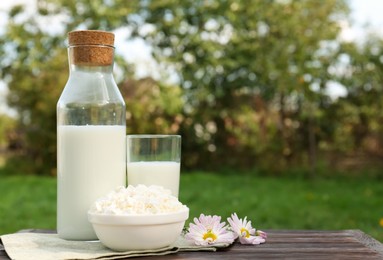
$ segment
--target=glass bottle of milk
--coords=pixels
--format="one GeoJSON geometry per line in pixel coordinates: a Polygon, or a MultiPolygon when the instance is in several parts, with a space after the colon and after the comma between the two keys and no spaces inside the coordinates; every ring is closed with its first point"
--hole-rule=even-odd
{"type": "Polygon", "coordinates": [[[68,34],[69,40],[68,52],[70,72],[69,78],[57,105],[57,205],[57,230],[59,237],[70,240],[90,240],[97,239],[96,235],[87,219],[87,212],[93,202],[118,186],[126,186],[126,127],[125,104],[112,75],[114,56],[114,34],[101,31],[73,31],[68,34]]]}

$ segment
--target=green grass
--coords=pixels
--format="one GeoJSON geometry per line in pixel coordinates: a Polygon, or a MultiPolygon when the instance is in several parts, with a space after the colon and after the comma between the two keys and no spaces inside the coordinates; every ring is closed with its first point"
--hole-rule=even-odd
{"type": "Polygon", "coordinates": [[[48,177],[24,176],[0,176],[0,234],[14,232],[21,229],[36,228],[48,228],[53,229],[56,225],[56,179],[48,177]]]}
{"type": "MultiPolygon", "coordinates": [[[[360,229],[383,242],[383,227],[378,224],[383,217],[383,196],[382,181],[367,179],[320,179],[314,180],[268,177],[239,174],[227,174],[221,175],[203,172],[182,173],[180,191],[180,200],[191,208],[189,222],[201,213],[221,215],[225,219],[234,211],[241,217],[248,216],[256,228],[263,229],[320,229],[324,230],[345,229],[360,229]]],[[[1,176],[0,181],[0,234],[9,233],[28,228],[41,228],[54,229],[56,224],[56,179],[47,177],[25,176],[1,176]]]]}

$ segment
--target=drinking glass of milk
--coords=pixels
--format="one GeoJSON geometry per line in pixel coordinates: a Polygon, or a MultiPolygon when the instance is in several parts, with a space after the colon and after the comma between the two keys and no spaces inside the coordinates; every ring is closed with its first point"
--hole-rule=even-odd
{"type": "Polygon", "coordinates": [[[174,196],[178,197],[179,190],[180,174],[181,139],[181,135],[127,135],[127,165],[128,185],[134,185],[143,184],[148,186],[151,185],[155,185],[162,186],[170,190],[174,196]]]}

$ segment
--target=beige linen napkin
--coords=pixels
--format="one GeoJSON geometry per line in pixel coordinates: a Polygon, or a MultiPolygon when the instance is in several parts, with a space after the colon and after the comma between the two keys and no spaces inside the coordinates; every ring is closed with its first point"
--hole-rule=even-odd
{"type": "Polygon", "coordinates": [[[201,246],[196,246],[182,236],[171,246],[159,249],[151,250],[143,250],[119,252],[114,251],[107,248],[97,241],[93,242],[81,241],[69,241],[61,239],[55,234],[33,233],[16,233],[1,236],[2,243],[9,257],[16,260],[21,259],[25,260],[30,259],[48,260],[55,259],[119,259],[131,257],[172,254],[181,251],[216,251],[217,248],[230,246],[227,244],[221,244],[207,247],[201,246]]]}

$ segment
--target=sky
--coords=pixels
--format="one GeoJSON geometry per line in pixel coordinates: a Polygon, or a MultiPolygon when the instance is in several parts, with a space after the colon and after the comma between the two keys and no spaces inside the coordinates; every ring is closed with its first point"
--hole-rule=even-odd
{"type": "Polygon", "coordinates": [[[383,1],[379,0],[352,0],[350,2],[352,10],[352,16],[358,24],[360,24],[371,23],[375,29],[381,33],[383,32],[383,18],[382,14],[383,6],[383,1]]]}
{"type": "Polygon", "coordinates": [[[358,40],[358,38],[363,38],[366,32],[365,25],[369,25],[369,31],[372,31],[378,34],[383,36],[383,17],[382,13],[383,9],[383,0],[349,0],[350,5],[351,9],[351,17],[353,24],[352,28],[348,28],[348,35],[351,39],[349,40],[358,40]]]}
{"type": "MultiPolygon", "coordinates": [[[[348,0],[351,8],[351,14],[352,26],[345,24],[344,26],[342,35],[343,39],[350,41],[358,41],[363,39],[367,32],[365,26],[368,25],[368,32],[373,32],[383,36],[383,0],[348,0]]],[[[128,61],[135,64],[138,76],[142,76],[149,75],[151,72],[156,71],[156,63],[151,57],[149,51],[150,48],[141,40],[135,40],[127,42],[125,40],[128,31],[121,30],[116,32],[116,52],[123,55],[128,61]]],[[[27,4],[29,12],[33,12],[35,9],[34,0],[0,0],[0,33],[1,33],[7,21],[5,15],[11,6],[18,4],[27,4]]],[[[5,98],[7,91],[6,85],[0,80],[0,113],[12,113],[6,106],[5,98]]],[[[345,95],[345,89],[336,85],[331,86],[331,91],[336,95],[345,95]]]]}

